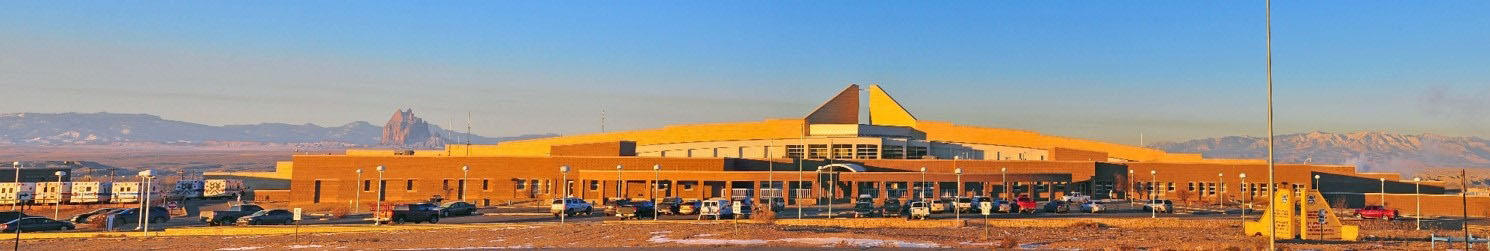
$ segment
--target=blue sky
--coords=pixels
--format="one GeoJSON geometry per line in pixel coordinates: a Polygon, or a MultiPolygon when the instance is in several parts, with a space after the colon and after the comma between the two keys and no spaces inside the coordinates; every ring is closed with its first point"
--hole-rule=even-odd
{"type": "MultiPolygon", "coordinates": [[[[608,130],[642,129],[680,123],[755,121],[770,117],[801,117],[849,83],[881,84],[921,119],[1040,131],[1049,134],[1137,144],[1140,132],[1152,141],[1244,134],[1264,135],[1264,7],[1262,1],[990,1],[884,2],[844,1],[239,1],[0,1],[0,102],[0,112],[90,112],[151,113],[171,119],[218,125],[267,122],[310,123],[332,126],[360,120],[382,123],[396,108],[413,108],[416,114],[438,124],[463,124],[466,111],[473,113],[476,133],[494,136],[552,132],[569,134],[599,131],[601,109],[606,111],[608,130]]],[[[1278,128],[1281,133],[1316,131],[1381,131],[1490,137],[1490,14],[1490,1],[1281,1],[1274,4],[1274,49],[1278,128]]]]}

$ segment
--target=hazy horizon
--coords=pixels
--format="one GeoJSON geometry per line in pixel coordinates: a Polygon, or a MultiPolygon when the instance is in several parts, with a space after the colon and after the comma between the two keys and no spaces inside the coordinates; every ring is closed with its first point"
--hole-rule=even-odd
{"type": "MultiPolygon", "coordinates": [[[[0,88],[0,113],[146,113],[173,120],[211,125],[277,123],[335,126],[361,120],[380,125],[397,109],[409,108],[432,124],[463,126],[470,111],[476,135],[499,136],[545,133],[575,134],[598,132],[603,109],[607,130],[636,130],[674,124],[752,121],[803,116],[848,84],[880,84],[921,120],[1036,131],[1040,133],[1137,145],[1141,132],[1149,143],[1234,135],[1265,136],[1265,84],[1263,6],[1261,2],[1168,2],[1152,5],[1106,2],[944,2],[910,5],[852,2],[761,3],[745,2],[705,3],[605,2],[568,7],[526,2],[407,3],[393,2],[181,2],[121,3],[21,1],[0,11],[0,88]]],[[[1482,61],[1490,56],[1489,3],[1471,1],[1415,2],[1274,2],[1274,70],[1278,133],[1379,131],[1490,137],[1490,66],[1482,61]]]]}

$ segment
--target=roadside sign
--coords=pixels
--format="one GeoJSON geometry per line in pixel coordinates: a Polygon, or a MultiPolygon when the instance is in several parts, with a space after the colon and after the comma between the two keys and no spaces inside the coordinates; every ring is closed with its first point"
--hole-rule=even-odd
{"type": "Polygon", "coordinates": [[[296,221],[301,221],[302,219],[302,208],[294,208],[293,211],[293,220],[296,221]]]}
{"type": "Polygon", "coordinates": [[[992,211],[992,204],[993,203],[989,202],[984,201],[986,202],[980,202],[979,206],[981,210],[981,214],[986,216],[991,215],[992,211]]]}

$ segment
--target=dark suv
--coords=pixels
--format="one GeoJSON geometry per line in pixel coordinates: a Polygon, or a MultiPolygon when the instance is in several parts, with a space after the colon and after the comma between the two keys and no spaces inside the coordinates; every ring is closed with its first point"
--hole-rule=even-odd
{"type": "Polygon", "coordinates": [[[389,222],[401,224],[407,222],[422,223],[420,222],[438,223],[440,216],[440,212],[439,207],[433,204],[425,203],[415,203],[395,206],[389,209],[379,211],[374,221],[381,222],[389,222]]]}

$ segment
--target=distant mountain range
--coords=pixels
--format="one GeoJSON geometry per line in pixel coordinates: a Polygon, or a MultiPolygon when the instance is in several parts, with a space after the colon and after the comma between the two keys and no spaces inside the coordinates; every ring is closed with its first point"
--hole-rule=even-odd
{"type": "MultiPolygon", "coordinates": [[[[1476,137],[1456,137],[1431,134],[1406,135],[1381,132],[1328,133],[1321,132],[1280,135],[1276,136],[1275,155],[1279,162],[1353,165],[1364,171],[1383,171],[1411,173],[1431,168],[1490,167],[1490,140],[1476,137]]],[[[1148,146],[1172,152],[1200,153],[1207,158],[1240,158],[1261,159],[1266,158],[1267,140],[1261,137],[1227,136],[1229,137],[1199,139],[1181,142],[1162,142],[1148,146]]]]}
{"type": "Polygon", "coordinates": [[[410,133],[411,128],[400,128],[402,135],[425,136],[406,143],[419,143],[404,145],[405,139],[394,140],[395,145],[385,145],[382,138],[385,133],[384,128],[363,121],[359,121],[333,127],[327,127],[311,124],[298,125],[279,123],[215,126],[164,119],[158,116],[146,114],[89,113],[24,113],[0,114],[0,145],[103,145],[143,143],[180,145],[221,144],[225,142],[252,142],[276,144],[327,143],[334,145],[357,146],[434,147],[443,146],[444,140],[430,140],[429,137],[455,138],[481,144],[490,144],[510,140],[557,136],[553,134],[527,135],[512,137],[487,137],[446,130],[434,125],[429,125],[414,117],[411,110],[406,119],[419,121],[419,129],[428,131],[410,133]]]}

